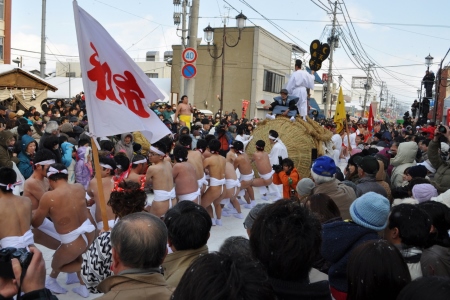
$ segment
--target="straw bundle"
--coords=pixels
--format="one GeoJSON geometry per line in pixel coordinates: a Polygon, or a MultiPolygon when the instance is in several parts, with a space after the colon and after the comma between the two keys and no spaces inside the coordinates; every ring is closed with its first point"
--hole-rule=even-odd
{"type": "MultiPolygon", "coordinates": [[[[303,179],[310,176],[311,160],[312,149],[316,148],[318,152],[318,156],[324,155],[324,150],[323,143],[329,142],[332,136],[331,132],[323,128],[317,123],[307,117],[307,121],[297,117],[295,122],[291,122],[288,117],[278,116],[275,120],[265,120],[259,123],[257,127],[253,132],[253,139],[247,146],[246,153],[250,155],[254,153],[256,141],[263,139],[266,143],[265,151],[270,153],[272,146],[269,141],[269,131],[273,130],[277,131],[281,140],[285,145],[288,151],[289,158],[293,160],[296,168],[303,179]]],[[[257,173],[255,168],[255,175],[257,173]]]]}

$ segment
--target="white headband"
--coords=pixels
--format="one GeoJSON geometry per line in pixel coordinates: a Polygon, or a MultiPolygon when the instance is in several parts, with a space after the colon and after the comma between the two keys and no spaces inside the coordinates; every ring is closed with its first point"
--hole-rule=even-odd
{"type": "Polygon", "coordinates": [[[136,164],[137,165],[138,164],[145,163],[148,161],[145,159],[143,159],[138,161],[132,162],[132,164],[136,164]]]}
{"type": "Polygon", "coordinates": [[[274,137],[270,135],[269,134],[269,139],[270,139],[276,142],[278,139],[279,138],[274,137]]]}
{"type": "Polygon", "coordinates": [[[47,177],[51,177],[49,176],[60,173],[67,174],[68,174],[68,173],[67,169],[59,170],[56,169],[52,167],[51,166],[48,170],[47,175],[47,177]]]}
{"type": "Polygon", "coordinates": [[[150,150],[151,150],[156,153],[160,155],[161,156],[165,156],[166,154],[156,148],[152,146],[151,145],[150,150]]]}
{"type": "Polygon", "coordinates": [[[17,181],[17,182],[9,184],[4,184],[0,183],[0,186],[5,186],[6,188],[6,190],[13,190],[15,186],[22,184],[22,181],[17,181]]]}
{"type": "Polygon", "coordinates": [[[101,163],[99,165],[104,168],[107,169],[113,169],[110,165],[101,163]]]}
{"type": "Polygon", "coordinates": [[[36,165],[50,165],[55,163],[55,160],[47,160],[43,161],[40,162],[34,164],[36,165]]]}

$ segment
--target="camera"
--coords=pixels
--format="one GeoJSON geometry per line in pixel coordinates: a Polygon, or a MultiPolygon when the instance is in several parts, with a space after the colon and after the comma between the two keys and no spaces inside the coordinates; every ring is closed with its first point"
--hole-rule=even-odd
{"type": "Polygon", "coordinates": [[[444,134],[448,133],[447,132],[447,129],[442,125],[441,124],[438,128],[439,133],[444,134]]]}
{"type": "Polygon", "coordinates": [[[28,252],[26,248],[19,248],[17,249],[12,247],[8,247],[0,250],[0,277],[4,278],[8,278],[15,279],[14,273],[12,268],[12,264],[11,260],[14,258],[18,259],[22,269],[22,273],[25,273],[32,259],[33,253],[28,252]]]}

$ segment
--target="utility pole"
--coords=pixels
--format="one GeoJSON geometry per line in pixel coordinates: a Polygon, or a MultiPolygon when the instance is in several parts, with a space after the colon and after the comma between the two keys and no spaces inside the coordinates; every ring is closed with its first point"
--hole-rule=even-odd
{"type": "MultiPolygon", "coordinates": [[[[197,50],[198,21],[199,15],[199,8],[200,0],[192,0],[192,5],[190,11],[189,23],[189,27],[188,44],[190,48],[197,50]]],[[[191,101],[195,102],[195,77],[192,78],[185,81],[185,92],[190,100],[191,101]]],[[[195,66],[196,62],[191,63],[195,66]]]]}
{"type": "Polygon", "coordinates": [[[183,52],[186,47],[186,34],[187,30],[186,26],[187,10],[187,6],[188,0],[182,0],[182,15],[181,13],[182,21],[181,19],[182,25],[182,30],[181,45],[180,54],[181,58],[180,63],[180,84],[179,101],[181,98],[181,96],[185,94],[185,80],[183,76],[182,75],[182,68],[184,67],[183,52]]]}
{"type": "Polygon", "coordinates": [[[366,91],[365,94],[363,106],[363,118],[365,115],[366,110],[366,106],[368,95],[368,90],[370,89],[369,84],[370,68],[374,65],[372,64],[368,64],[367,73],[365,88],[366,91]]]}
{"type": "Polygon", "coordinates": [[[387,112],[388,107],[389,95],[389,91],[390,90],[386,89],[386,106],[385,104],[386,112],[387,112]]]}
{"type": "MultiPolygon", "coordinates": [[[[328,87],[326,98],[326,102],[324,108],[324,113],[326,119],[328,116],[328,108],[331,104],[331,100],[332,82],[333,84],[332,76],[332,72],[333,54],[335,46],[335,36],[336,18],[337,2],[336,0],[334,4],[333,17],[333,21],[331,37],[330,53],[329,60],[329,67],[328,74],[327,89],[328,87]]],[[[331,114],[331,110],[330,108],[330,112],[331,114]]]]}
{"type": "Polygon", "coordinates": [[[383,98],[384,84],[386,82],[382,81],[382,84],[380,94],[380,104],[378,106],[378,115],[380,111],[381,111],[383,98]]]}
{"type": "Polygon", "coordinates": [[[45,67],[46,63],[45,58],[45,33],[46,13],[46,0],[42,0],[42,14],[41,33],[41,58],[39,64],[40,62],[40,74],[41,78],[45,79],[45,67]]]}

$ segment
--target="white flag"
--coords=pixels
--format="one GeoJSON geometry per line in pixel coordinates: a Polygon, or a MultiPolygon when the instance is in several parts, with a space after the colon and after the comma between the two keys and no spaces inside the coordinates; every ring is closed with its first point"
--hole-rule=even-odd
{"type": "Polygon", "coordinates": [[[149,104],[164,97],[158,89],[144,73],[101,25],[91,16],[78,5],[76,0],[73,3],[78,45],[87,112],[89,123],[89,131],[97,137],[114,135],[128,132],[141,131],[148,140],[152,143],[171,133],[167,127],[149,107],[149,104]]]}

